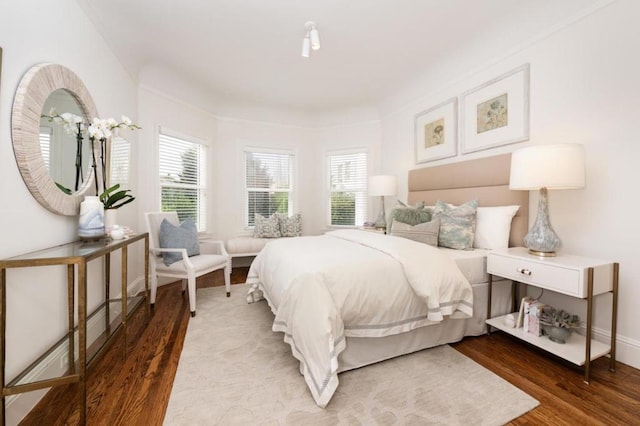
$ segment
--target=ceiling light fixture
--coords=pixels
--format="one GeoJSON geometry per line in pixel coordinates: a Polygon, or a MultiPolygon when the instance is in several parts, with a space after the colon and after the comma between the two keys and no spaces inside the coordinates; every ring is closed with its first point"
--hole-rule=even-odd
{"type": "Polygon", "coordinates": [[[310,57],[311,49],[316,50],[320,49],[320,41],[318,29],[317,30],[316,25],[313,21],[309,21],[305,23],[306,34],[303,40],[302,52],[302,56],[306,58],[310,57]]]}

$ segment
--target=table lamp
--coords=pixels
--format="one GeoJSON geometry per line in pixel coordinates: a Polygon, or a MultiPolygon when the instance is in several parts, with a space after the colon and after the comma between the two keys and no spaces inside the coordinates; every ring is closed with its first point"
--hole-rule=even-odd
{"type": "Polygon", "coordinates": [[[539,190],[538,212],[535,222],[524,239],[524,245],[529,249],[529,253],[538,256],[546,257],[555,256],[555,252],[561,245],[561,241],[551,226],[548,210],[547,190],[572,189],[584,188],[585,182],[585,155],[583,146],[578,144],[555,144],[551,145],[535,145],[515,151],[512,155],[509,188],[515,190],[539,190]]]}
{"type": "Polygon", "coordinates": [[[371,176],[369,180],[369,186],[368,190],[369,196],[380,196],[381,202],[381,209],[375,224],[376,228],[386,228],[386,217],[384,203],[384,196],[392,196],[397,194],[397,180],[395,176],[391,175],[378,175],[376,176],[371,176]]]}

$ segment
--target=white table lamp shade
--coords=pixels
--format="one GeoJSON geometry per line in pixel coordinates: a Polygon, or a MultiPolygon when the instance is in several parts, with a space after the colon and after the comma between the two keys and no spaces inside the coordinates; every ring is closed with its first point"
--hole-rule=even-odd
{"type": "Polygon", "coordinates": [[[576,189],[585,187],[585,155],[583,146],[578,144],[555,144],[553,145],[537,145],[521,149],[513,153],[511,161],[510,189],[519,190],[536,190],[541,188],[554,189],[576,189]]]}
{"type": "Polygon", "coordinates": [[[397,194],[397,180],[396,176],[390,175],[378,175],[376,176],[371,176],[369,180],[369,185],[368,192],[370,196],[392,196],[397,194]]]}
{"type": "Polygon", "coordinates": [[[540,256],[554,256],[556,251],[561,245],[561,241],[551,226],[548,210],[547,190],[570,189],[576,189],[585,187],[585,153],[582,145],[574,144],[554,144],[552,145],[536,145],[515,151],[512,155],[509,187],[513,190],[539,190],[538,211],[535,222],[523,241],[530,253],[540,256]]]}

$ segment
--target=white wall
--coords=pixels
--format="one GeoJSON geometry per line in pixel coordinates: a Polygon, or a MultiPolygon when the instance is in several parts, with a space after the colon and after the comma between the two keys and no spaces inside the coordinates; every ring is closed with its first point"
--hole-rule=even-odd
{"type": "MultiPolygon", "coordinates": [[[[450,63],[444,74],[450,76],[448,81],[435,81],[422,87],[421,98],[386,115],[382,121],[382,164],[384,172],[398,175],[401,179],[400,187],[406,197],[407,170],[509,152],[527,145],[566,142],[583,143],[586,150],[587,185],[583,190],[550,192],[550,213],[553,226],[563,241],[563,252],[605,259],[620,262],[620,280],[618,338],[618,360],[640,368],[640,329],[636,314],[635,302],[640,299],[640,280],[634,272],[638,235],[635,213],[637,186],[640,174],[637,164],[640,153],[637,124],[640,113],[640,57],[640,28],[636,22],[640,12],[640,3],[633,0],[618,0],[589,15],[580,17],[573,22],[539,37],[527,45],[517,46],[510,55],[500,58],[488,58],[485,63],[450,63]],[[416,165],[414,161],[413,119],[415,114],[519,66],[525,63],[531,63],[531,129],[529,142],[510,145],[427,164],[416,165]]],[[[610,296],[597,298],[595,322],[600,338],[607,338],[610,325],[610,296]]],[[[585,303],[546,293],[542,301],[584,313],[585,303]]],[[[535,217],[538,195],[531,194],[531,223],[535,217]]]]}
{"type": "MultiPolygon", "coordinates": [[[[0,185],[3,202],[0,207],[0,259],[76,240],[77,217],[58,216],[49,212],[36,201],[22,181],[13,153],[10,127],[12,106],[14,93],[24,73],[33,65],[44,61],[65,65],[76,73],[90,90],[101,116],[118,116],[124,113],[135,119],[137,111],[136,84],[128,75],[78,6],[74,0],[47,2],[32,0],[3,0],[0,4],[0,45],[4,50],[0,90],[0,185]]],[[[62,337],[66,329],[66,270],[62,266],[25,270],[8,270],[7,275],[7,344],[6,372],[9,380],[30,363],[50,345],[62,337]]],[[[101,282],[89,288],[89,303],[94,307],[102,296],[101,282]]],[[[99,261],[90,264],[90,276],[99,278],[102,266],[99,261]]],[[[135,208],[124,208],[121,213],[125,221],[135,216],[135,208]]],[[[8,423],[21,417],[8,407],[8,423]]],[[[114,272],[114,286],[118,287],[119,273],[114,272]]]]}

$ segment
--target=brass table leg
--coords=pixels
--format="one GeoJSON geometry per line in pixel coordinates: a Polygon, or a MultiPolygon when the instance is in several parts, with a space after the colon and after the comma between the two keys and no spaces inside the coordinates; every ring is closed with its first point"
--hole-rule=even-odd
{"type": "MultiPolygon", "coordinates": [[[[492,274],[488,274],[488,293],[487,314],[487,319],[491,319],[492,291],[492,285],[493,283],[492,274]]],[[[491,326],[488,324],[486,324],[487,330],[487,334],[491,334],[491,326]]]]}
{"type": "Polygon", "coordinates": [[[585,354],[585,374],[584,381],[588,384],[590,379],[591,349],[592,322],[593,306],[593,281],[594,269],[591,267],[587,269],[588,274],[587,291],[587,315],[586,332],[585,339],[586,337],[585,354]]]}
{"type": "Polygon", "coordinates": [[[111,265],[110,258],[110,253],[106,253],[105,256],[105,299],[106,303],[105,308],[105,335],[109,337],[111,333],[110,326],[110,263],[111,265]]]}
{"type": "Polygon", "coordinates": [[[124,336],[123,355],[126,359],[127,353],[127,287],[127,280],[128,246],[124,245],[121,250],[122,259],[121,276],[121,283],[122,317],[123,334],[124,336]]]}
{"type": "Polygon", "coordinates": [[[149,286],[149,237],[146,233],[144,240],[144,257],[145,261],[144,266],[145,294],[147,309],[147,318],[150,319],[150,309],[149,286]]]}
{"type": "Polygon", "coordinates": [[[75,304],[74,285],[74,265],[70,263],[67,267],[67,276],[68,306],[68,354],[69,372],[75,373],[75,348],[74,325],[74,308],[75,304]]]}
{"type": "Polygon", "coordinates": [[[613,276],[612,299],[612,315],[611,338],[610,361],[610,371],[615,373],[616,365],[616,344],[617,322],[618,298],[619,265],[619,263],[614,263],[613,276]]]}
{"type": "Polygon", "coordinates": [[[78,264],[78,323],[79,345],[79,378],[80,400],[80,425],[86,425],[87,409],[86,399],[87,395],[86,388],[86,351],[87,347],[86,342],[86,319],[87,297],[87,262],[84,260],[78,264]]]}
{"type": "Polygon", "coordinates": [[[5,408],[5,359],[6,353],[5,349],[6,327],[6,269],[2,268],[0,271],[0,328],[1,335],[0,342],[0,380],[2,387],[1,394],[2,392],[2,402],[0,410],[0,425],[4,426],[6,417],[5,408]]]}

